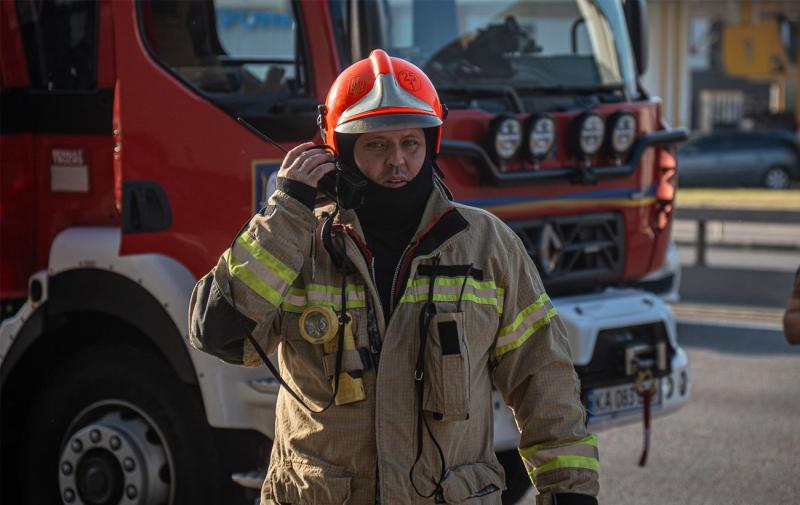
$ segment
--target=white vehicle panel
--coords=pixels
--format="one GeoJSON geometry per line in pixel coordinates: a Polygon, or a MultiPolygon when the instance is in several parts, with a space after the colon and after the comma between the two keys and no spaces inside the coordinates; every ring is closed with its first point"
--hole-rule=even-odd
{"type": "Polygon", "coordinates": [[[118,228],[102,227],[75,227],[63,231],[55,239],[51,248],[48,273],[52,276],[67,270],[90,268],[111,271],[135,281],[141,285],[159,301],[183,337],[191,359],[195,368],[209,424],[214,427],[252,429],[274,438],[274,409],[277,394],[250,385],[270,376],[265,368],[247,368],[228,364],[212,356],[197,350],[188,343],[188,309],[190,297],[197,279],[182,264],[167,256],[156,254],[119,256],[121,232],[118,228]]]}

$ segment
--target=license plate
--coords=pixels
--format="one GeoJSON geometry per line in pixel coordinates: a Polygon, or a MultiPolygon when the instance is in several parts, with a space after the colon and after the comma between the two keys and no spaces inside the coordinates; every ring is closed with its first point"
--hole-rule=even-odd
{"type": "MultiPolygon", "coordinates": [[[[594,417],[634,410],[643,410],[643,397],[637,394],[633,384],[627,384],[618,386],[592,389],[587,392],[587,409],[589,413],[589,417],[594,417]]],[[[662,397],[660,386],[655,396],[651,401],[651,406],[660,406],[662,397]]]]}

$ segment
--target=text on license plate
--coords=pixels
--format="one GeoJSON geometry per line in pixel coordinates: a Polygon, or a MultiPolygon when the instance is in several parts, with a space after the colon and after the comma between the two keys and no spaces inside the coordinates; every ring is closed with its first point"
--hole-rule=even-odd
{"type": "MultiPolygon", "coordinates": [[[[643,409],[643,397],[637,394],[632,383],[613,387],[592,389],[587,392],[587,408],[590,417],[594,417],[636,409],[643,409]]],[[[659,406],[661,403],[661,388],[659,388],[655,396],[651,401],[651,406],[659,406]]]]}

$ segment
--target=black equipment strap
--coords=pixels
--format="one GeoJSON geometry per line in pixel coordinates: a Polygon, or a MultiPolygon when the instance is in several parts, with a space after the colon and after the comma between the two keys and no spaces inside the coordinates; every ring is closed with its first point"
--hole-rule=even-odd
{"type": "Polygon", "coordinates": [[[446,464],[442,448],[432,433],[423,409],[424,391],[424,366],[429,327],[431,320],[436,314],[436,308],[433,302],[434,286],[436,271],[439,261],[438,255],[434,260],[431,271],[428,298],[421,308],[419,323],[420,346],[418,352],[414,375],[417,406],[416,438],[417,448],[416,458],[409,472],[409,479],[415,491],[420,497],[427,498],[440,495],[442,491],[441,484],[445,477],[446,464]],[[417,487],[414,478],[414,470],[422,455],[424,439],[423,424],[438,452],[441,466],[439,479],[433,491],[426,495],[421,493],[417,487]]]}
{"type": "MultiPolygon", "coordinates": [[[[277,369],[271,362],[263,349],[250,332],[242,327],[243,332],[271,374],[287,392],[309,412],[317,414],[324,412],[332,406],[338,393],[344,345],[345,324],[349,323],[346,304],[347,299],[346,292],[347,281],[346,268],[346,254],[341,257],[337,256],[334,261],[342,277],[341,300],[341,310],[338,316],[337,350],[335,363],[334,388],[333,393],[326,405],[320,410],[311,409],[305,402],[285,381],[277,369]]],[[[338,205],[323,227],[323,241],[329,253],[333,250],[330,223],[338,212],[338,205]],[[325,226],[327,226],[327,238],[325,234],[325,226]],[[328,250],[328,244],[332,246],[328,250]]],[[[233,308],[238,311],[236,304],[234,292],[234,285],[230,275],[228,275],[228,283],[233,308]]],[[[240,229],[230,246],[231,251],[237,239],[248,227],[250,219],[240,229]]],[[[344,252],[344,240],[342,236],[342,249],[344,252]]]]}

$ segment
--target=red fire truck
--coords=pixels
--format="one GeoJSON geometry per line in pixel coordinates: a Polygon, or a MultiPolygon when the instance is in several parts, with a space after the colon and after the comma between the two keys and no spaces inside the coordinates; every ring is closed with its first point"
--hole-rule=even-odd
{"type": "MultiPolygon", "coordinates": [[[[0,160],[1,166],[0,241],[0,385],[3,503],[133,504],[237,503],[254,498],[274,430],[274,405],[280,387],[264,370],[230,366],[187,346],[187,306],[193,284],[213,265],[243,221],[258,208],[269,193],[283,153],[265,143],[235,120],[241,116],[287,148],[308,140],[320,141],[316,123],[317,107],[338,72],[377,46],[415,63],[431,77],[449,111],[439,163],[457,200],[493,211],[520,234],[566,324],[591,424],[598,427],[641,419],[641,399],[633,392],[635,372],[647,366],[660,386],[652,404],[656,414],[672,411],[688,400],[688,362],[676,339],[674,316],[654,291],[674,290],[675,270],[667,259],[675,186],[674,144],[686,136],[663,122],[659,99],[649,96],[637,79],[646,66],[646,37],[641,0],[196,0],[12,0],[0,2],[0,160]]],[[[509,412],[496,400],[495,443],[508,480],[507,504],[525,493],[529,483],[515,450],[518,436],[509,412]]]]}

